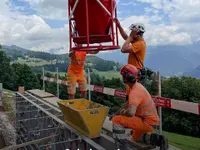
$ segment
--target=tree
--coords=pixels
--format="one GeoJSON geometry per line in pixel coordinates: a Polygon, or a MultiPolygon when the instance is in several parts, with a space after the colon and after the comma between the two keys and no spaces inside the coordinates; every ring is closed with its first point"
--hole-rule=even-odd
{"type": "Polygon", "coordinates": [[[4,88],[10,89],[13,90],[15,89],[15,82],[16,84],[15,78],[16,76],[13,71],[11,67],[10,66],[10,59],[6,56],[5,52],[1,51],[0,52],[0,69],[1,67],[0,72],[0,82],[3,83],[4,88]]]}
{"type": "MultiPolygon", "coordinates": [[[[180,77],[182,78],[174,77],[170,77],[172,78],[162,80],[162,96],[165,97],[181,100],[186,101],[200,103],[200,80],[194,78],[188,77],[180,77]]],[[[164,109],[163,112],[163,129],[171,132],[188,135],[193,136],[200,137],[200,119],[197,115],[189,113],[179,111],[170,109],[164,109]]]]}
{"type": "Polygon", "coordinates": [[[13,66],[12,67],[14,72],[17,76],[15,80],[16,80],[17,84],[17,86],[24,86],[26,90],[34,89],[39,88],[40,88],[39,83],[39,81],[37,77],[31,70],[28,66],[29,65],[23,64],[15,63],[11,65],[13,66]]]}

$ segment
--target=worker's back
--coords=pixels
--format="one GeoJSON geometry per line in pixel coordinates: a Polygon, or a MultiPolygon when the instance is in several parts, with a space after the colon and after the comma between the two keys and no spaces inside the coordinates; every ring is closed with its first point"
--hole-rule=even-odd
{"type": "Polygon", "coordinates": [[[70,64],[68,70],[68,72],[72,72],[77,73],[82,72],[84,70],[84,66],[86,58],[86,52],[75,52],[71,57],[70,64]]]}
{"type": "Polygon", "coordinates": [[[143,68],[142,64],[144,63],[146,52],[146,44],[144,40],[143,39],[135,41],[132,45],[133,51],[135,53],[129,53],[128,58],[128,64],[130,64],[134,65],[137,69],[141,69],[143,68]],[[136,57],[137,55],[137,59],[136,57]]]}
{"type": "Polygon", "coordinates": [[[158,116],[155,104],[151,97],[151,96],[144,86],[141,84],[137,82],[130,91],[129,98],[128,104],[129,103],[136,105],[137,108],[136,113],[135,115],[142,118],[146,120],[147,122],[148,123],[152,125],[158,125],[160,123],[159,116],[158,116]]]}

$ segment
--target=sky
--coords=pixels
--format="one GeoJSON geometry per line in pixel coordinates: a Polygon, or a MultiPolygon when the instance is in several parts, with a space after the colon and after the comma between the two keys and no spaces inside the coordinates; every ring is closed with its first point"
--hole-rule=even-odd
{"type": "MultiPolygon", "coordinates": [[[[68,0],[0,0],[0,7],[1,5],[0,14],[0,44],[7,45],[16,45],[31,50],[63,54],[61,53],[67,53],[69,49],[68,24],[68,0]]],[[[185,45],[192,44],[200,40],[200,0],[129,0],[117,0],[117,5],[118,17],[122,26],[129,34],[128,27],[133,23],[144,23],[146,30],[144,37],[148,45],[156,46],[159,45],[185,45]]],[[[124,42],[120,35],[120,46],[124,42]]]]}

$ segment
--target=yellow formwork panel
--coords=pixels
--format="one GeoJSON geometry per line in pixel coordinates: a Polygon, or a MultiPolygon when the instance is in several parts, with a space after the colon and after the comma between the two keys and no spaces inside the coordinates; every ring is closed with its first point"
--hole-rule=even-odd
{"type": "Polygon", "coordinates": [[[95,138],[100,136],[100,132],[107,115],[109,110],[110,109],[106,106],[100,105],[102,104],[95,103],[86,99],[76,99],[72,100],[64,100],[58,101],[58,104],[60,108],[64,115],[64,121],[79,132],[86,136],[90,138],[95,138]]]}

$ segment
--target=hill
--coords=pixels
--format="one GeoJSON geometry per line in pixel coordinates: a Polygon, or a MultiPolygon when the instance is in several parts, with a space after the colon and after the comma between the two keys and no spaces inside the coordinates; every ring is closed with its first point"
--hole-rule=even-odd
{"type": "Polygon", "coordinates": [[[45,52],[32,51],[27,49],[22,48],[15,45],[10,46],[2,45],[3,50],[6,52],[7,56],[11,57],[12,62],[13,61],[17,60],[18,57],[19,59],[19,57],[24,59],[26,55],[27,58],[27,56],[31,58],[37,58],[45,60],[55,60],[55,59],[59,60],[63,60],[63,61],[67,58],[68,54],[64,54],[60,55],[56,54],[52,54],[45,52]]]}
{"type": "MultiPolygon", "coordinates": [[[[186,46],[177,46],[173,45],[161,46],[147,46],[147,53],[145,61],[145,66],[155,71],[160,71],[162,76],[171,76],[178,75],[176,76],[182,75],[186,72],[190,72],[200,65],[200,52],[196,49],[200,44],[195,42],[195,44],[186,46]]],[[[52,54],[44,52],[39,52],[33,51],[19,47],[14,45],[10,46],[3,45],[2,47],[6,53],[11,59],[14,62],[26,63],[30,66],[41,66],[46,65],[47,70],[51,65],[54,65],[50,68],[55,68],[55,64],[64,65],[60,68],[66,68],[61,70],[65,72],[68,65],[69,59],[68,54],[52,54]]],[[[114,50],[116,51],[102,52],[94,56],[87,56],[86,66],[92,69],[96,68],[96,70],[101,71],[110,71],[114,70],[115,71],[119,70],[122,65],[127,63],[127,54],[122,54],[120,50],[114,50]]],[[[48,71],[56,71],[51,69],[48,71]]]]}
{"type": "Polygon", "coordinates": [[[2,48],[8,50],[16,50],[25,54],[26,52],[27,54],[30,50],[19,47],[15,45],[8,46],[6,45],[2,45],[2,48]]]}
{"type": "MultiPolygon", "coordinates": [[[[14,45],[10,46],[3,45],[2,47],[8,57],[9,56],[11,59],[12,63],[16,62],[17,63],[25,63],[29,66],[31,67],[34,72],[41,72],[41,68],[42,66],[46,68],[44,69],[51,72],[55,72],[55,67],[58,67],[60,72],[66,72],[69,64],[69,58],[67,53],[65,54],[49,54],[51,53],[33,51],[19,47],[14,45]]],[[[104,59],[97,57],[94,55],[89,55],[86,60],[86,67],[98,72],[101,71],[105,72],[108,71],[118,71],[120,70],[122,65],[113,61],[104,60],[104,59]]]]}

